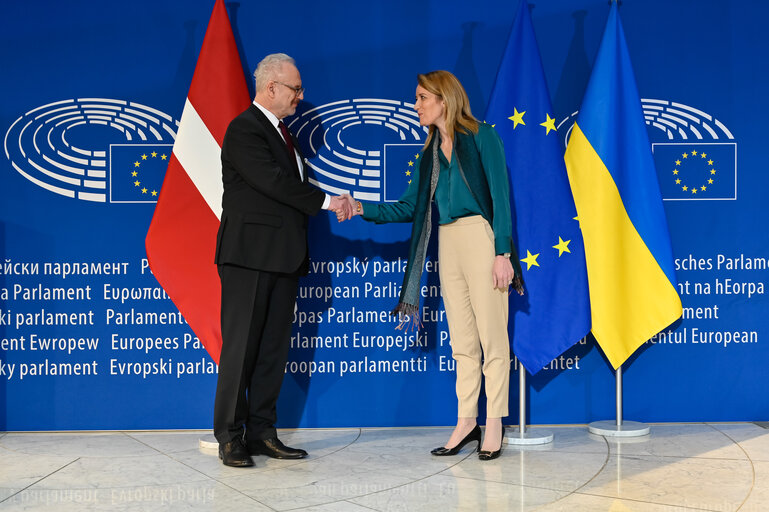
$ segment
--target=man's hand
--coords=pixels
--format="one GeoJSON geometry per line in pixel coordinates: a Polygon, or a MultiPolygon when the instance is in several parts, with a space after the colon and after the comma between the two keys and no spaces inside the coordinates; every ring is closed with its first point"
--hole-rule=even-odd
{"type": "Polygon", "coordinates": [[[340,199],[346,202],[346,203],[349,208],[349,214],[345,211],[340,210],[336,210],[337,216],[337,220],[340,222],[347,220],[354,216],[361,215],[363,210],[358,210],[357,205],[357,201],[352,198],[349,194],[343,194],[337,197],[337,199],[340,199]]]}
{"type": "Polygon", "coordinates": [[[332,197],[329,205],[329,209],[335,212],[339,222],[352,218],[353,214],[353,207],[350,200],[347,199],[348,195],[347,194],[340,196],[332,197]]]}

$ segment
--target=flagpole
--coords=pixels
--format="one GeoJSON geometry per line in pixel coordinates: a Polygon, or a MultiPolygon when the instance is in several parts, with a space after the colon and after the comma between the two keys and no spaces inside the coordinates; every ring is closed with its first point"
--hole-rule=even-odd
{"type": "Polygon", "coordinates": [[[644,423],[632,421],[623,421],[623,389],[622,368],[621,364],[615,371],[616,405],[616,418],[614,421],[610,420],[604,420],[591,423],[588,426],[588,431],[593,434],[611,437],[636,437],[648,435],[650,431],[650,427],[644,423]]]}
{"type": "Polygon", "coordinates": [[[531,445],[546,444],[553,441],[553,433],[547,430],[526,428],[526,369],[520,362],[516,360],[518,368],[519,378],[519,426],[512,429],[510,433],[504,437],[504,441],[508,444],[517,445],[531,445]]]}

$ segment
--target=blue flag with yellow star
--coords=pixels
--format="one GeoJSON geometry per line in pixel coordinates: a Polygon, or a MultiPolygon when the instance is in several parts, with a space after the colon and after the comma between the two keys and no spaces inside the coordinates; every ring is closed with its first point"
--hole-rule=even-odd
{"type": "MultiPolygon", "coordinates": [[[[423,144],[385,144],[384,149],[384,193],[381,200],[389,202],[397,201],[409,185],[415,168],[419,165],[418,161],[423,144]]],[[[359,193],[355,196],[363,198],[359,193]]]]}
{"type": "Polygon", "coordinates": [[[111,174],[109,181],[109,197],[111,203],[156,203],[161,188],[172,150],[172,145],[164,144],[111,144],[109,153],[111,174]]]}
{"type": "Polygon", "coordinates": [[[511,293],[510,326],[514,353],[530,374],[535,374],[586,335],[590,329],[590,308],[583,243],[557,132],[549,95],[526,0],[522,0],[503,58],[489,104],[486,120],[494,125],[504,143],[512,190],[514,218],[514,238],[521,260],[526,293],[522,297],[511,293]]]}
{"type": "Polygon", "coordinates": [[[736,199],[736,144],[728,142],[696,142],[652,143],[653,156],[660,179],[660,191],[664,200],[723,200],[736,199]]]}

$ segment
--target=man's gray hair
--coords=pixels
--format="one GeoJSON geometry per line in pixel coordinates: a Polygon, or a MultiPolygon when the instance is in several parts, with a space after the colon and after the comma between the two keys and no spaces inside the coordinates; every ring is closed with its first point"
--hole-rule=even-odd
{"type": "Polygon", "coordinates": [[[264,89],[269,81],[274,79],[284,63],[287,63],[295,66],[295,60],[286,54],[282,53],[269,54],[261,60],[253,74],[255,81],[255,88],[257,92],[264,89]]]}

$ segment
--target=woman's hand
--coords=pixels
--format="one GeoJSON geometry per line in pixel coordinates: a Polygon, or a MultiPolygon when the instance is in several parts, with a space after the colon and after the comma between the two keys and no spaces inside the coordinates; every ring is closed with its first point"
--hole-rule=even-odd
{"type": "Polygon", "coordinates": [[[515,274],[511,263],[509,259],[502,255],[497,255],[494,262],[492,272],[494,288],[498,288],[504,290],[508,289],[512,281],[515,274]]]}

